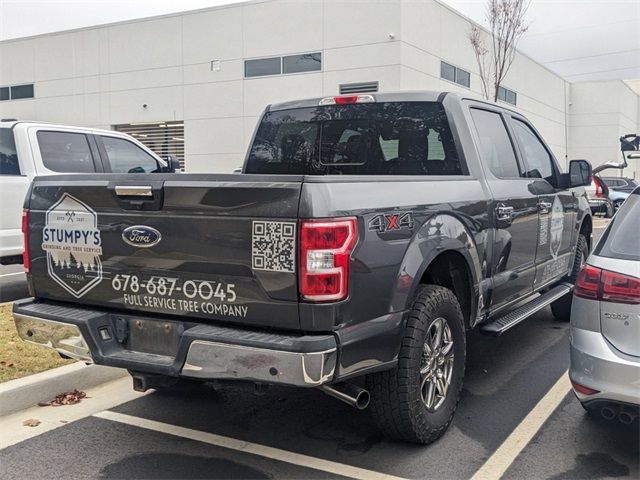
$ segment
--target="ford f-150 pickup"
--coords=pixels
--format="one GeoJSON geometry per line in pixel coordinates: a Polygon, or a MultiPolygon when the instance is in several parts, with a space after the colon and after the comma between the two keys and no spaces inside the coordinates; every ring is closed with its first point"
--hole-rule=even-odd
{"type": "Polygon", "coordinates": [[[443,434],[453,418],[463,382],[466,355],[465,330],[474,328],[498,336],[549,304],[558,318],[568,318],[572,283],[590,248],[592,223],[583,185],[590,183],[591,167],[584,159],[570,162],[569,173],[562,173],[550,149],[528,120],[512,109],[444,92],[408,92],[330,97],[269,105],[261,117],[240,174],[85,174],[35,178],[24,205],[25,264],[32,298],[14,303],[14,319],[22,339],[54,349],[70,358],[128,369],[138,390],[167,388],[186,381],[247,382],[316,388],[361,409],[369,406],[380,429],[391,438],[428,444],[443,434]]]}

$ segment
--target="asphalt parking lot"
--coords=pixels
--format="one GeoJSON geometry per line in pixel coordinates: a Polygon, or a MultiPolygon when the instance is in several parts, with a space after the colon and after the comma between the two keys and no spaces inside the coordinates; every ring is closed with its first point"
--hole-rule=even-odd
{"type": "Polygon", "coordinates": [[[587,416],[571,392],[565,375],[568,365],[568,324],[556,322],[547,308],[501,337],[491,338],[469,333],[467,371],[462,397],[453,425],[441,440],[428,447],[386,442],[375,429],[366,410],[359,412],[317,391],[273,388],[258,397],[244,387],[216,390],[206,386],[187,396],[152,393],[121,403],[115,397],[110,408],[64,424],[65,412],[83,405],[41,409],[57,423],[56,428],[40,433],[37,426],[29,430],[30,438],[0,450],[0,472],[3,478],[336,478],[495,478],[504,472],[503,478],[639,478],[639,423],[628,426],[587,416]]]}

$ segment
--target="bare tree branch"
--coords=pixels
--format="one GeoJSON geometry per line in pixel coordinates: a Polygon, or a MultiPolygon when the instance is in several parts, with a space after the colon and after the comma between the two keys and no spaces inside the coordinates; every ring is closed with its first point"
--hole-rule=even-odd
{"type": "Polygon", "coordinates": [[[500,86],[515,59],[517,43],[529,27],[524,22],[524,18],[529,6],[529,0],[488,0],[487,9],[487,18],[491,32],[491,48],[487,48],[485,42],[482,31],[477,27],[473,26],[469,35],[469,39],[475,54],[481,79],[483,97],[497,101],[500,86]]]}

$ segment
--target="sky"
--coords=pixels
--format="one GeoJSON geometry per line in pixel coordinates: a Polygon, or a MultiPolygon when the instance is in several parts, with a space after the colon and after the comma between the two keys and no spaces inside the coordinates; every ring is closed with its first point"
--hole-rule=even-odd
{"type": "MultiPolygon", "coordinates": [[[[572,82],[580,81],[617,79],[640,80],[640,0],[531,0],[526,19],[529,26],[519,45],[521,51],[572,82]]],[[[0,40],[108,23],[238,2],[233,0],[0,0],[0,40]]],[[[486,0],[440,0],[475,21],[486,25],[485,12],[486,0]]],[[[365,3],[367,0],[350,0],[365,3]]]]}

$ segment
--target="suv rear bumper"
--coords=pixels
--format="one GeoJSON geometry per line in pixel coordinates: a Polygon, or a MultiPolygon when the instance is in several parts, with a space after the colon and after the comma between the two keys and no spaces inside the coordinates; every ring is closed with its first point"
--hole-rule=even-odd
{"type": "Polygon", "coordinates": [[[334,334],[299,335],[268,333],[263,331],[184,322],[102,311],[51,303],[38,303],[31,299],[14,303],[14,318],[19,336],[25,341],[53,349],[66,356],[83,361],[155,374],[203,379],[231,379],[280,384],[302,387],[315,387],[332,381],[335,375],[338,348],[334,334]],[[159,325],[175,338],[175,348],[170,352],[153,352],[153,346],[145,352],[133,350],[131,345],[152,345],[164,343],[166,338],[158,341],[159,325]],[[142,331],[149,328],[148,340],[141,340],[140,333],[125,331],[129,325],[139,325],[142,331]]]}

